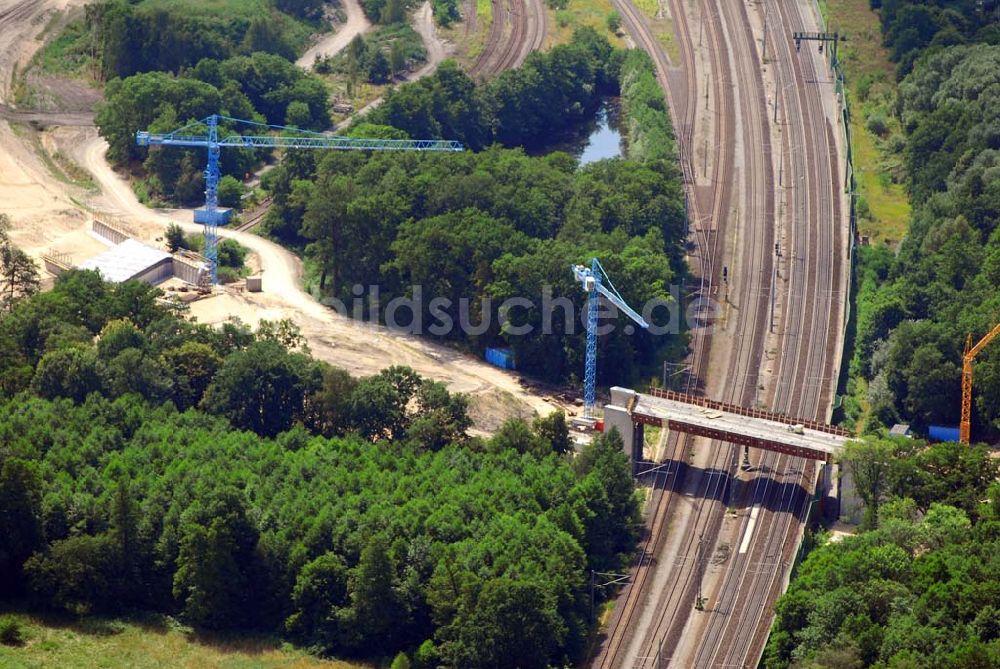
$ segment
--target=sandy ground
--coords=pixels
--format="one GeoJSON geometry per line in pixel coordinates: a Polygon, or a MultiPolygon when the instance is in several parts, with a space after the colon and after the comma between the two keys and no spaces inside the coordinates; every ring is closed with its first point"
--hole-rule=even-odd
{"type": "Polygon", "coordinates": [[[419,79],[432,73],[436,70],[441,61],[451,53],[452,47],[439,38],[435,25],[434,26],[431,2],[426,0],[413,15],[412,23],[413,27],[420,35],[427,51],[427,59],[425,65],[406,78],[411,81],[419,79]]]}
{"type": "Polygon", "coordinates": [[[364,13],[358,0],[340,0],[347,17],[346,22],[334,33],[326,36],[310,48],[298,59],[297,64],[307,69],[311,69],[317,57],[323,58],[335,55],[345,48],[356,36],[370,30],[372,25],[364,13]]]}
{"type": "MultiPolygon", "coordinates": [[[[250,294],[231,289],[221,290],[219,295],[193,303],[191,313],[202,322],[217,323],[234,316],[252,324],[262,319],[291,318],[300,326],[315,356],[344,368],[357,375],[371,374],[394,364],[407,364],[423,375],[446,383],[451,390],[470,394],[473,418],[479,431],[493,431],[509,416],[547,413],[558,406],[523,387],[519,377],[427,340],[352,321],[319,304],[300,288],[301,266],[299,259],[282,247],[252,234],[224,230],[223,235],[237,239],[254,253],[263,275],[264,293],[250,294]]],[[[91,173],[102,191],[97,195],[53,178],[31,144],[0,119],[0,212],[10,215],[14,224],[12,235],[16,242],[36,256],[49,249],[70,254],[75,261],[96,254],[106,247],[88,231],[93,212],[120,217],[137,237],[155,244],[167,223],[180,219],[191,233],[201,229],[191,222],[190,212],[162,213],[142,206],[128,185],[105,161],[106,143],[93,128],[56,128],[45,131],[44,145],[56,147],[91,173]]],[[[79,3],[83,0],[30,0],[16,3],[0,0],[0,80],[9,81],[16,62],[20,68],[40,44],[34,37],[43,28],[51,12],[79,3]]],[[[425,28],[420,34],[431,36],[428,51],[435,65],[444,54],[444,46],[430,44],[437,38],[430,20],[429,3],[417,13],[417,24],[425,28]]]]}
{"type": "MultiPolygon", "coordinates": [[[[441,38],[438,34],[433,21],[432,7],[429,0],[421,5],[414,13],[411,19],[411,24],[416,32],[420,35],[427,53],[427,60],[421,68],[405,76],[405,81],[411,82],[432,74],[443,60],[454,52],[454,46],[441,38]]],[[[357,117],[361,117],[379,106],[385,98],[379,97],[372,101],[344,120],[336,124],[335,129],[341,130],[351,125],[357,117]]]]}
{"type": "MultiPolygon", "coordinates": [[[[256,254],[262,270],[264,293],[241,293],[230,289],[215,297],[194,303],[191,312],[203,322],[218,323],[234,316],[253,324],[261,319],[290,318],[299,325],[315,356],[358,375],[372,374],[391,365],[408,365],[423,375],[446,383],[451,390],[469,394],[473,401],[473,414],[479,428],[488,431],[495,429],[507,416],[549,412],[557,406],[522,388],[518,377],[425,339],[391,331],[383,327],[353,321],[320,304],[300,288],[302,268],[298,258],[280,246],[250,233],[222,230],[220,234],[237,240],[256,254]]],[[[128,184],[111,169],[104,157],[107,147],[106,142],[96,135],[80,147],[78,159],[95,177],[104,193],[94,202],[100,208],[141,224],[139,228],[149,238],[150,225],[161,228],[171,222],[179,222],[188,232],[199,232],[202,226],[190,223],[190,212],[180,211],[169,214],[149,210],[138,202],[128,184]]]]}
{"type": "MultiPolygon", "coordinates": [[[[46,250],[72,237],[72,241],[59,249],[68,252],[76,248],[94,249],[94,241],[82,230],[86,217],[71,197],[80,195],[65,185],[53,179],[31,145],[14,131],[6,121],[0,119],[0,212],[9,216],[14,224],[11,236],[15,243],[37,258],[46,250]]],[[[36,38],[55,12],[83,4],[83,0],[0,0],[0,103],[8,104],[13,74],[24,67],[43,42],[36,38]]]]}
{"type": "Polygon", "coordinates": [[[0,103],[8,103],[11,90],[12,76],[16,68],[22,68],[34,53],[43,43],[37,38],[49,19],[54,13],[84,4],[85,0],[0,0],[0,76],[0,103]]]}

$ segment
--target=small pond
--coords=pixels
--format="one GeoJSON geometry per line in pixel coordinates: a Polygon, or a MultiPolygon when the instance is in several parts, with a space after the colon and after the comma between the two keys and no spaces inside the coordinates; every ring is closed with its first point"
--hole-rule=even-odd
{"type": "Polygon", "coordinates": [[[594,117],[590,122],[581,125],[576,136],[548,147],[546,151],[560,150],[578,158],[581,166],[595,161],[623,156],[623,143],[620,127],[620,100],[616,97],[604,98],[594,117]]]}

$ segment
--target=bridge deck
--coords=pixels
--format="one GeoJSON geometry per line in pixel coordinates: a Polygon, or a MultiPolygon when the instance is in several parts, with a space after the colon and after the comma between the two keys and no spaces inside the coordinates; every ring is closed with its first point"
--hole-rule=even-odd
{"type": "Polygon", "coordinates": [[[710,402],[713,406],[705,406],[704,400],[698,404],[645,394],[637,394],[631,410],[634,421],[649,424],[654,424],[692,434],[823,461],[830,461],[851,438],[846,431],[814,422],[797,423],[794,419],[764,412],[710,402]],[[803,425],[800,432],[794,425],[803,425]]]}

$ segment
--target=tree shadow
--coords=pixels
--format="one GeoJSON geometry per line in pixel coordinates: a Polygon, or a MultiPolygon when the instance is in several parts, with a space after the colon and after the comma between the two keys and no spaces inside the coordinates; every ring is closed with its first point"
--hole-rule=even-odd
{"type": "Polygon", "coordinates": [[[40,609],[22,601],[8,603],[1,612],[18,613],[29,617],[46,627],[61,630],[68,630],[83,636],[108,637],[123,633],[127,626],[134,626],[149,634],[165,634],[171,629],[170,618],[162,614],[147,612],[130,612],[120,615],[89,614],[77,615],[70,613],[40,609]]]}

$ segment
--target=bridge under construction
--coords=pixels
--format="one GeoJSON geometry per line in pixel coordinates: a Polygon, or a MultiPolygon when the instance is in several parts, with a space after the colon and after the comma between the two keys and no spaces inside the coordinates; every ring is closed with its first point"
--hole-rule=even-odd
{"type": "Polygon", "coordinates": [[[622,435],[626,452],[635,462],[642,459],[643,425],[653,425],[690,434],[828,463],[832,461],[852,437],[848,431],[822,422],[807,420],[677,392],[651,389],[649,393],[638,393],[629,389],[617,387],[611,389],[612,403],[605,406],[605,429],[616,427],[622,435]]]}

